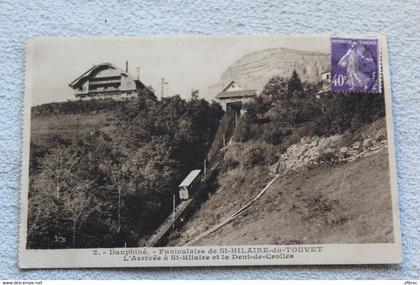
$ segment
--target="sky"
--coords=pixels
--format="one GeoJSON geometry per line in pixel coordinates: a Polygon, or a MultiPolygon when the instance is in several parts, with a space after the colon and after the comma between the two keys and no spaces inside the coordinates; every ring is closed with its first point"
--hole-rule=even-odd
{"type": "Polygon", "coordinates": [[[208,87],[218,82],[222,74],[227,68],[241,57],[254,51],[269,48],[283,47],[287,48],[328,53],[330,45],[329,36],[219,36],[179,37],[116,38],[36,38],[29,40],[26,52],[26,82],[31,87],[27,88],[31,94],[31,105],[38,105],[51,102],[74,100],[73,90],[68,86],[72,81],[96,64],[107,62],[117,65],[124,70],[126,61],[128,61],[128,72],[136,78],[138,66],[140,69],[140,80],[147,86],[152,86],[159,97],[161,77],[168,83],[164,96],[171,96],[177,94],[184,98],[189,98],[192,89],[200,89],[200,96],[204,96],[208,87]]]}

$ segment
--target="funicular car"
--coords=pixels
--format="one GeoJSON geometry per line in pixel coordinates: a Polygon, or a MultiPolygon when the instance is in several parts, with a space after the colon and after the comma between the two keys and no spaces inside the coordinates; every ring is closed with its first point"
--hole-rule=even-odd
{"type": "Polygon", "coordinates": [[[179,198],[182,200],[186,200],[190,198],[195,186],[199,183],[201,174],[201,170],[199,169],[195,169],[190,172],[179,185],[179,198]]]}

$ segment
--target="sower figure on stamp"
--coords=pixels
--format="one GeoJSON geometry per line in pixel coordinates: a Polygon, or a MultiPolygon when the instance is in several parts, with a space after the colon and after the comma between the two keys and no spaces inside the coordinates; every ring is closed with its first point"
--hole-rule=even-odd
{"type": "Polygon", "coordinates": [[[347,79],[351,89],[363,88],[364,90],[368,90],[371,83],[371,79],[367,76],[361,72],[360,65],[368,63],[373,61],[372,57],[366,57],[364,54],[364,47],[354,42],[350,48],[347,52],[340,60],[338,64],[341,66],[346,68],[347,74],[347,79]]]}

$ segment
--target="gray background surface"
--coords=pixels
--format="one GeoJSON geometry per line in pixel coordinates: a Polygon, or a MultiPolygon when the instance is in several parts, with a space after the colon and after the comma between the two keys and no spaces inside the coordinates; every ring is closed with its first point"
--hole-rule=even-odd
{"type": "Polygon", "coordinates": [[[420,1],[414,1],[234,1],[109,1],[101,0],[79,1],[72,0],[62,1],[53,0],[37,1],[0,1],[0,191],[0,241],[0,279],[81,279],[112,279],[225,278],[278,278],[287,279],[310,278],[342,278],[369,279],[373,278],[400,279],[419,278],[419,237],[420,135],[420,1]],[[392,87],[392,96],[395,128],[404,261],[401,265],[383,266],[303,266],[281,267],[146,269],[35,270],[21,271],[17,269],[17,243],[18,239],[20,179],[22,89],[24,82],[24,39],[31,36],[128,36],[161,35],[207,35],[319,33],[335,33],[384,32],[388,34],[392,87]]]}

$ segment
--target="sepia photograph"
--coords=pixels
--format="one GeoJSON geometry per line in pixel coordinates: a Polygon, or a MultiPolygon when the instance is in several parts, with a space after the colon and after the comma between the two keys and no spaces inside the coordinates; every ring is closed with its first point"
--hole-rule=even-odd
{"type": "Polygon", "coordinates": [[[59,259],[73,252],[75,257],[67,259],[69,267],[87,267],[83,259],[107,257],[114,261],[91,262],[90,266],[183,266],[208,265],[311,264],[311,258],[304,255],[310,251],[321,256],[314,263],[397,263],[401,260],[394,148],[386,42],[382,36],[353,36],[302,35],[298,36],[256,36],[113,38],[32,38],[27,41],[25,67],[25,106],[24,151],[22,171],[21,267],[67,267],[59,259]],[[365,251],[366,256],[386,245],[388,257],[355,257],[351,254],[372,245],[376,248],[365,251]],[[51,254],[47,265],[38,259],[45,253],[51,254]],[[149,265],[147,256],[156,256],[157,262],[149,265]],[[341,245],[350,246],[340,254],[341,245]],[[213,253],[213,261],[205,261],[213,253]]]}

